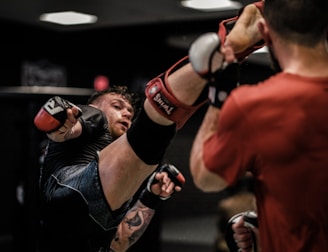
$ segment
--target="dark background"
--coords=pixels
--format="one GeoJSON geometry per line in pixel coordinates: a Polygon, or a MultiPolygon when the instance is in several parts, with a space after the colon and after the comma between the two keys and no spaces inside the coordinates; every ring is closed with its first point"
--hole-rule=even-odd
{"type": "MultiPolygon", "coordinates": [[[[76,103],[84,103],[88,97],[84,92],[92,91],[94,78],[98,75],[105,75],[109,77],[110,84],[125,85],[141,92],[148,80],[166,70],[169,66],[188,53],[187,47],[168,44],[168,36],[173,34],[178,35],[197,28],[205,31],[216,31],[218,21],[175,22],[167,24],[145,25],[67,32],[53,31],[5,21],[0,22],[1,37],[0,42],[1,67],[0,82],[0,111],[1,117],[0,154],[1,172],[0,195],[1,199],[0,218],[0,252],[19,251],[37,251],[38,217],[38,195],[37,188],[39,169],[39,162],[44,136],[33,127],[33,119],[39,108],[52,94],[46,91],[35,91],[21,88],[25,86],[23,79],[23,66],[27,63],[37,64],[41,69],[46,70],[54,66],[64,71],[65,82],[59,85],[68,89],[60,90],[59,94],[76,103]],[[82,88],[88,90],[78,91],[69,88],[82,88]]],[[[189,153],[193,138],[201,121],[205,108],[197,112],[179,133],[168,150],[166,158],[176,165],[184,174],[187,180],[184,190],[165,203],[146,234],[139,243],[149,246],[157,241],[161,223],[167,219],[206,214],[215,214],[218,194],[203,194],[194,187],[188,169],[189,153]]],[[[270,75],[271,71],[269,65],[249,62],[245,62],[242,67],[241,82],[254,83],[270,75]]]]}

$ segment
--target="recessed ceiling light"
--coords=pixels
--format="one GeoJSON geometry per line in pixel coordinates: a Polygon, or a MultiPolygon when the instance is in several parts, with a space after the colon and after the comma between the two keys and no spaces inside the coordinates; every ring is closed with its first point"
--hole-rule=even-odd
{"type": "Polygon", "coordinates": [[[73,11],[67,11],[63,12],[45,13],[40,16],[40,20],[46,22],[50,22],[59,24],[64,25],[76,25],[81,24],[94,23],[97,21],[97,17],[93,15],[86,14],[73,11]]]}
{"type": "Polygon", "coordinates": [[[242,4],[238,2],[234,1],[226,0],[182,0],[181,3],[182,6],[203,11],[216,11],[229,10],[233,10],[238,9],[242,7],[242,4]]]}

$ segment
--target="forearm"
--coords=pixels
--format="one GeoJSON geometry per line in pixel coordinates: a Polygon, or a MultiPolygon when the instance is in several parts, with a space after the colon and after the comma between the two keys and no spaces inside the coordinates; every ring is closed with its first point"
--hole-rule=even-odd
{"type": "Polygon", "coordinates": [[[193,176],[196,176],[196,174],[199,174],[199,170],[204,166],[203,163],[203,145],[206,139],[207,139],[214,133],[217,128],[218,119],[220,111],[219,109],[212,106],[209,106],[202,123],[197,133],[192,146],[190,158],[190,166],[191,172],[193,176]]]}
{"type": "Polygon", "coordinates": [[[161,205],[163,201],[169,198],[175,192],[181,191],[182,187],[185,182],[185,178],[182,174],[174,165],[165,163],[158,167],[157,171],[148,179],[148,183],[139,196],[139,199],[132,208],[128,211],[118,227],[117,232],[111,244],[111,251],[117,252],[121,251],[125,251],[139,239],[143,234],[150,223],[155,213],[155,210],[161,205]]]}
{"type": "Polygon", "coordinates": [[[155,210],[147,207],[138,200],[132,209],[129,210],[124,218],[118,227],[117,233],[111,243],[111,251],[118,252],[124,252],[136,242],[143,234],[150,223],[155,213],[155,210]]]}
{"type": "Polygon", "coordinates": [[[214,174],[209,171],[206,167],[204,163],[203,157],[204,153],[204,142],[210,137],[217,132],[220,109],[213,106],[209,106],[202,123],[196,136],[194,140],[193,145],[191,150],[190,161],[190,169],[195,185],[200,189],[207,192],[212,192],[221,190],[227,186],[226,181],[214,174]]]}

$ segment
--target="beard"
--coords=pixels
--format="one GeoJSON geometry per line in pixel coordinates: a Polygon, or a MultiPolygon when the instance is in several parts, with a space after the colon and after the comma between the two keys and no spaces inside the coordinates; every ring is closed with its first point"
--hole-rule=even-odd
{"type": "Polygon", "coordinates": [[[282,72],[282,68],[281,68],[279,63],[272,49],[273,48],[268,47],[271,64],[271,67],[273,71],[278,72],[282,72]]]}

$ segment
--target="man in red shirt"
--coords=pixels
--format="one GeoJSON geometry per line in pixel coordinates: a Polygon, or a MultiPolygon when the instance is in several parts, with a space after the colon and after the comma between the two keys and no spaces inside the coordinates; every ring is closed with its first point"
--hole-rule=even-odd
{"type": "MultiPolygon", "coordinates": [[[[268,47],[278,73],[257,85],[242,85],[236,88],[224,90],[226,82],[231,84],[232,75],[228,71],[234,70],[235,58],[242,60],[236,52],[234,44],[243,34],[230,33],[224,45],[220,49],[228,66],[224,71],[205,74],[195,60],[193,49],[199,48],[204,39],[196,41],[191,48],[190,57],[196,71],[205,78],[211,80],[210,105],[194,141],[190,157],[190,169],[196,186],[205,192],[216,192],[234,184],[246,174],[251,173],[254,178],[259,227],[261,242],[261,250],[265,252],[298,251],[315,252],[328,251],[328,200],[326,196],[328,192],[328,135],[326,106],[328,108],[328,48],[327,44],[328,18],[326,13],[328,2],[324,0],[265,0],[263,10],[263,18],[246,19],[259,29],[251,34],[260,34],[268,47]],[[221,98],[222,91],[226,91],[227,99],[221,98]],[[231,53],[231,45],[235,50],[235,54],[231,53]]],[[[238,223],[234,226],[236,242],[243,252],[251,251],[246,228],[238,223]]],[[[219,58],[217,53],[206,62],[213,62],[219,58]]],[[[259,41],[258,36],[245,37],[259,41]]]]}

